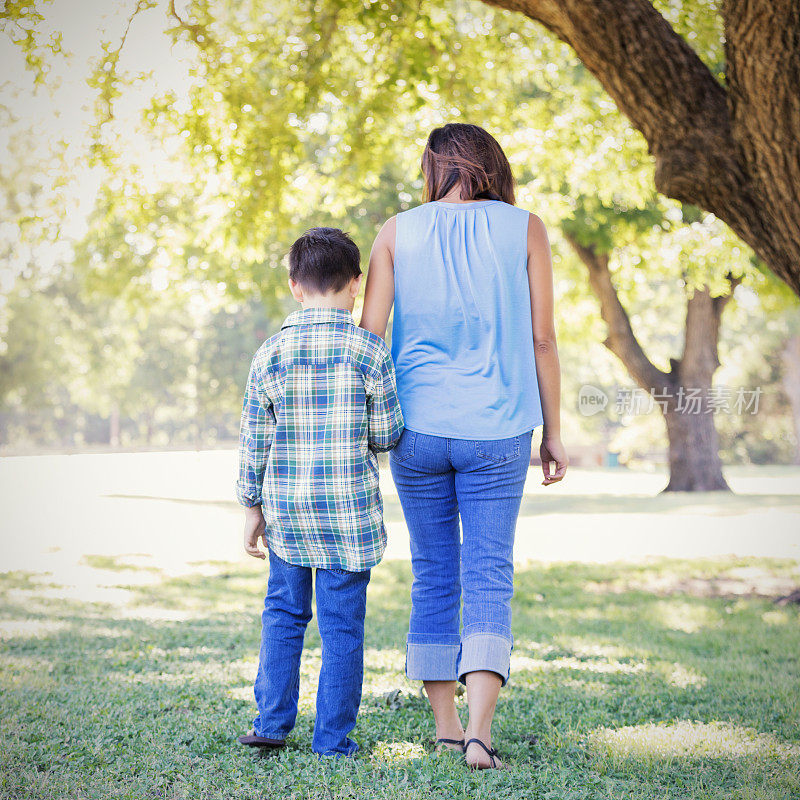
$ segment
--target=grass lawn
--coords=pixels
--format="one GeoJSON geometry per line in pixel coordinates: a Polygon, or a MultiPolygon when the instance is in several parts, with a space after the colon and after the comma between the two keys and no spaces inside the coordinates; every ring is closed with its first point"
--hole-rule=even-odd
{"type": "Polygon", "coordinates": [[[389,560],[375,570],[369,594],[365,696],[355,736],[362,748],[356,761],[319,763],[310,753],[315,672],[320,660],[320,640],[313,622],[307,637],[299,722],[286,751],[264,757],[239,747],[234,738],[250,726],[254,710],[251,694],[265,576],[260,562],[210,563],[180,577],[104,556],[95,563],[129,590],[121,606],[66,599],[40,575],[16,571],[0,575],[0,728],[2,732],[1,798],[137,798],[558,798],[748,798],[800,798],[800,631],[798,610],[735,590],[756,570],[765,580],[797,576],[797,562],[753,559],[659,560],[636,564],[531,563],[518,566],[514,612],[515,643],[511,683],[502,693],[496,720],[495,739],[510,770],[494,773],[470,773],[456,755],[433,756],[427,702],[403,675],[405,631],[409,610],[410,564],[389,560]],[[148,571],[149,583],[137,579],[137,571],[148,571]]]}

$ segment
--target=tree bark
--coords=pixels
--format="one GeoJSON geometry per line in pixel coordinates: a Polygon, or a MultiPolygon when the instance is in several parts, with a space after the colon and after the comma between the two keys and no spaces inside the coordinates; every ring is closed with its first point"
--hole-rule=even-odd
{"type": "MultiPolygon", "coordinates": [[[[718,451],[719,441],[712,414],[688,414],[673,410],[667,410],[664,414],[669,442],[669,461],[670,479],[664,491],[728,491],[729,488],[722,473],[722,466],[718,451]]],[[[707,391],[711,386],[703,387],[707,391]]]]}
{"type": "Polygon", "coordinates": [[[800,295],[800,7],[798,0],[724,0],[721,10],[726,35],[727,89],[722,86],[683,38],[679,36],[647,0],[483,0],[489,4],[522,13],[539,22],[572,47],[648,143],[656,165],[655,184],[659,192],[682,202],[698,205],[726,222],[796,294],[800,295]]]}
{"type": "Polygon", "coordinates": [[[714,373],[719,366],[718,353],[718,338],[722,311],[732,293],[733,285],[729,294],[712,298],[708,289],[695,291],[687,301],[684,348],[681,360],[671,359],[671,385],[675,388],[663,410],[669,441],[670,480],[664,491],[729,491],[722,472],[722,464],[719,454],[719,441],[713,414],[708,405],[714,373]],[[689,399],[692,392],[699,402],[689,399]]]}
{"type": "Polygon", "coordinates": [[[601,316],[609,329],[604,345],[617,356],[640,387],[657,398],[658,406],[665,420],[668,439],[670,478],[664,491],[725,491],[729,489],[722,472],[718,437],[709,400],[714,372],[718,367],[718,338],[722,312],[739,279],[730,279],[730,293],[713,298],[708,289],[696,290],[687,301],[684,347],[681,359],[672,359],[670,372],[662,371],[649,360],[633,331],[629,317],[618,296],[609,267],[609,257],[579,243],[567,234],[567,239],[588,270],[590,286],[600,302],[601,316]]]}

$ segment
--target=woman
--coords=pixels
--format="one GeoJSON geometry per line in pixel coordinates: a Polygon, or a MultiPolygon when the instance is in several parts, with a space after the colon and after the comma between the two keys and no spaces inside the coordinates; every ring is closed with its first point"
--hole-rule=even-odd
{"type": "Polygon", "coordinates": [[[425,203],[389,219],[378,234],[371,254],[361,326],[383,337],[394,304],[392,348],[406,429],[390,458],[392,472],[410,534],[414,578],[406,663],[407,677],[422,680],[435,718],[437,746],[464,750],[468,764],[476,769],[501,766],[491,739],[491,725],[500,688],[508,679],[512,644],[510,603],[513,592],[513,539],[530,458],[532,430],[543,424],[541,455],[545,486],[563,479],[568,463],[560,438],[560,372],[553,317],[552,266],[548,238],[541,219],[514,206],[514,181],[508,161],[497,141],[478,125],[448,124],[431,132],[422,157],[425,203]],[[458,680],[466,684],[469,712],[466,733],[454,705],[458,680]],[[459,631],[459,609],[463,596],[463,627],[459,631]]]}

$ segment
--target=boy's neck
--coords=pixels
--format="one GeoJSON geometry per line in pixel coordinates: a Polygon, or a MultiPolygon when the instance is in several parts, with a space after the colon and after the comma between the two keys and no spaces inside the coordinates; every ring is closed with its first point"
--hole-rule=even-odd
{"type": "Polygon", "coordinates": [[[290,290],[294,298],[301,306],[303,310],[318,309],[341,310],[352,314],[355,302],[361,283],[361,274],[350,280],[348,284],[337,291],[320,292],[307,290],[299,282],[295,282],[290,277],[289,284],[290,290]]]}
{"type": "Polygon", "coordinates": [[[352,308],[347,303],[335,302],[334,298],[319,297],[315,298],[304,299],[301,304],[303,310],[316,309],[336,309],[352,313],[352,308]]]}

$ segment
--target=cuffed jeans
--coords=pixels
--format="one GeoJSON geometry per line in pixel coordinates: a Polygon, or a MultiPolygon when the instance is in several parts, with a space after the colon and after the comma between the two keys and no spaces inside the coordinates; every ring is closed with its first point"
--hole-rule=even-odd
{"type": "Polygon", "coordinates": [[[269,551],[270,570],[262,620],[262,639],[254,691],[258,713],[253,725],[256,735],[283,740],[294,727],[298,709],[300,663],[305,630],[311,618],[312,580],[316,586],[316,601],[318,625],[322,642],[322,663],[317,687],[316,714],[312,750],[321,755],[353,755],[359,747],[348,735],[355,726],[362,693],[364,628],[367,587],[371,571],[355,572],[332,569],[316,569],[315,581],[312,568],[288,564],[269,551]]]}
{"type": "Polygon", "coordinates": [[[467,673],[478,670],[494,671],[507,682],[513,641],[511,630],[511,600],[513,593],[513,546],[515,529],[530,458],[532,432],[509,438],[491,441],[450,439],[406,430],[390,457],[391,470],[410,535],[413,574],[412,605],[406,653],[406,673],[409,678],[427,680],[462,680],[467,673]],[[463,627],[458,623],[463,594],[463,627]]]}

